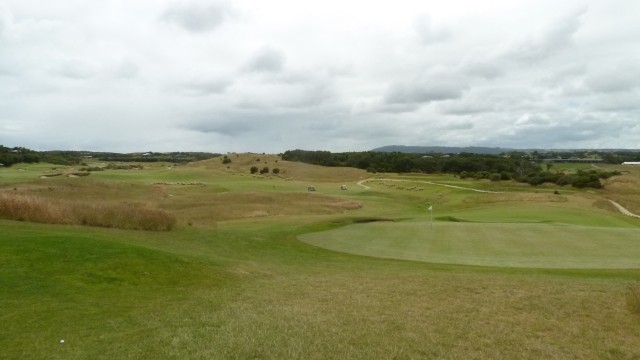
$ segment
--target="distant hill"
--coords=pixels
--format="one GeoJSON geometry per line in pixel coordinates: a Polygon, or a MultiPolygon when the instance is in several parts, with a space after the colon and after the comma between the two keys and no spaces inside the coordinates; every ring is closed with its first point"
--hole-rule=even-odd
{"type": "Polygon", "coordinates": [[[442,154],[461,153],[488,154],[495,155],[511,151],[527,151],[525,150],[520,150],[496,147],[479,147],[475,146],[465,147],[429,146],[415,146],[393,145],[376,148],[371,150],[373,152],[389,152],[412,153],[416,153],[420,154],[425,153],[444,153],[442,154]]]}

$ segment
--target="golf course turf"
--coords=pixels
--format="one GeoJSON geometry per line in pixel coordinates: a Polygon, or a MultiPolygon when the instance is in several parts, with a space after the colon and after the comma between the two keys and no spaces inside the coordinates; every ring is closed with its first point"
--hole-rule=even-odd
{"type": "Polygon", "coordinates": [[[397,175],[384,173],[384,178],[447,182],[463,187],[497,191],[488,194],[439,186],[369,180],[363,188],[357,182],[376,176],[356,169],[337,169],[286,162],[273,155],[233,154],[229,165],[215,159],[184,165],[144,164],[144,170],[103,170],[78,179],[64,176],[77,169],[46,164],[22,165],[0,169],[0,193],[76,209],[78,205],[127,204],[161,210],[177,218],[172,230],[148,231],[120,228],[117,221],[106,227],[0,219],[0,359],[186,359],[501,359],[640,359],[640,279],[640,220],[620,214],[606,199],[612,198],[638,213],[637,172],[610,179],[604,190],[583,190],[546,185],[535,187],[512,183],[454,179],[449,175],[397,175]],[[248,168],[259,161],[261,166],[279,167],[281,176],[251,175],[248,168]],[[41,179],[41,175],[54,171],[63,175],[41,179]],[[317,192],[307,192],[307,186],[316,186],[317,192]]]}

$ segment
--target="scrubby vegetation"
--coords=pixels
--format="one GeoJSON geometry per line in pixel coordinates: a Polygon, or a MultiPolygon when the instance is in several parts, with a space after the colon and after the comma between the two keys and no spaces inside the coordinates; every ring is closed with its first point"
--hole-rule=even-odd
{"type": "Polygon", "coordinates": [[[176,225],[176,217],[165,211],[148,207],[141,204],[123,203],[108,205],[85,204],[64,202],[58,203],[38,197],[6,193],[0,193],[0,218],[12,220],[54,224],[71,224],[137,230],[146,230],[157,231],[170,230],[176,225]]]}
{"type": "Polygon", "coordinates": [[[605,179],[621,173],[594,169],[575,173],[570,173],[562,171],[550,172],[548,166],[546,172],[539,161],[537,154],[509,153],[501,155],[461,154],[432,154],[428,155],[394,152],[390,153],[376,152],[363,152],[333,153],[325,151],[315,151],[293,150],[285,152],[282,156],[283,160],[296,161],[325,166],[344,166],[360,168],[370,172],[421,173],[446,173],[458,175],[462,178],[487,179],[492,181],[511,180],[537,185],[545,183],[551,183],[563,186],[568,185],[580,188],[588,187],[593,188],[599,188],[603,186],[600,179],[605,179]]]}
{"type": "Polygon", "coordinates": [[[160,153],[156,152],[138,153],[116,153],[100,152],[78,151],[36,151],[21,147],[16,147],[10,148],[0,145],[0,164],[7,166],[11,166],[18,163],[36,163],[43,162],[61,165],[78,165],[89,159],[93,159],[101,161],[120,162],[160,162],[183,163],[208,159],[220,156],[219,154],[199,152],[178,152],[160,153]]]}

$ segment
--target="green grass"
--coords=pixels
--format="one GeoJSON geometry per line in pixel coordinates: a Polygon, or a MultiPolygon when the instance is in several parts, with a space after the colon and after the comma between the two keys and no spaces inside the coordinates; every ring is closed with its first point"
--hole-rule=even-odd
{"type": "Polygon", "coordinates": [[[562,226],[550,224],[519,224],[511,223],[501,224],[450,222],[436,222],[433,226],[427,221],[394,223],[386,222],[353,225],[330,231],[300,236],[302,241],[331,250],[369,256],[442,263],[494,266],[541,268],[640,268],[640,228],[607,228],[567,225],[562,226]]]}
{"type": "MultiPolygon", "coordinates": [[[[596,205],[604,192],[576,191],[559,199],[538,188],[516,187],[505,194],[492,195],[426,185],[421,192],[391,189],[375,184],[369,191],[354,185],[361,173],[328,170],[314,179],[321,169],[277,162],[293,179],[256,177],[238,173],[255,159],[232,156],[236,168],[227,169],[212,161],[164,169],[160,166],[138,171],[107,170],[82,178],[38,178],[50,166],[14,167],[0,171],[0,190],[38,196],[55,201],[74,199],[89,204],[133,201],[155,205],[177,216],[179,224],[170,232],[150,232],[0,220],[0,359],[85,359],[89,358],[210,359],[361,359],[384,358],[407,359],[511,358],[526,359],[627,359],[640,358],[640,320],[634,306],[634,287],[640,277],[636,221],[596,205]],[[416,255],[415,249],[428,249],[434,258],[412,261],[351,254],[345,249],[330,250],[299,241],[308,237],[347,243],[360,250],[396,251],[416,255]],[[425,203],[436,203],[436,217],[452,217],[464,222],[435,221],[431,233],[425,203]],[[396,221],[352,224],[370,219],[387,219],[396,221]],[[318,188],[316,195],[305,192],[310,182],[318,188]],[[195,181],[206,186],[179,185],[195,181]],[[349,185],[349,191],[338,190],[342,183],[349,185]],[[394,238],[392,248],[383,239],[394,238]],[[422,244],[410,242],[422,236],[422,244]],[[356,202],[362,207],[343,206],[356,202]]],[[[448,182],[451,178],[411,176],[415,179],[448,182]]]]}

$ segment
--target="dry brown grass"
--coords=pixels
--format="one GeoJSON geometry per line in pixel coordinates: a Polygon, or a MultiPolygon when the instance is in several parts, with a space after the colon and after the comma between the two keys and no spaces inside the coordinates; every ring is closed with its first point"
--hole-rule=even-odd
{"type": "Polygon", "coordinates": [[[69,211],[63,207],[46,200],[34,196],[0,193],[0,218],[22,221],[57,224],[65,224],[72,223],[69,211]]]}
{"type": "Polygon", "coordinates": [[[279,156],[267,154],[245,154],[227,154],[232,163],[222,164],[222,158],[216,158],[191,164],[192,167],[198,167],[230,173],[234,173],[249,174],[251,166],[256,166],[260,169],[267,167],[271,170],[277,167],[281,172],[277,175],[270,174],[265,176],[276,176],[285,179],[307,181],[327,182],[354,181],[365,179],[372,175],[361,169],[339,167],[326,167],[295,162],[281,160],[279,156]]]}
{"type": "Polygon", "coordinates": [[[122,203],[98,205],[92,205],[68,202],[59,202],[30,195],[26,195],[6,193],[0,193],[0,218],[13,220],[55,224],[71,224],[139,230],[171,230],[176,224],[176,217],[163,210],[151,208],[139,203],[122,203]]]}
{"type": "Polygon", "coordinates": [[[604,183],[605,186],[603,192],[606,197],[619,203],[633,213],[640,214],[640,192],[637,190],[640,189],[640,170],[633,169],[621,176],[615,176],[606,180],[604,183]]]}
{"type": "Polygon", "coordinates": [[[630,285],[628,290],[627,297],[627,305],[630,311],[636,315],[640,315],[640,282],[630,285]]]}
{"type": "Polygon", "coordinates": [[[358,209],[362,207],[361,202],[318,194],[302,193],[237,192],[228,192],[226,193],[195,193],[172,197],[163,202],[163,207],[172,211],[178,216],[188,222],[203,225],[226,220],[272,216],[313,215],[322,215],[340,213],[345,211],[358,209]]]}
{"type": "Polygon", "coordinates": [[[151,208],[139,203],[124,203],[112,205],[77,205],[72,208],[75,215],[76,221],[83,225],[138,230],[167,231],[172,229],[176,225],[176,220],[175,216],[163,210],[151,208]]]}

